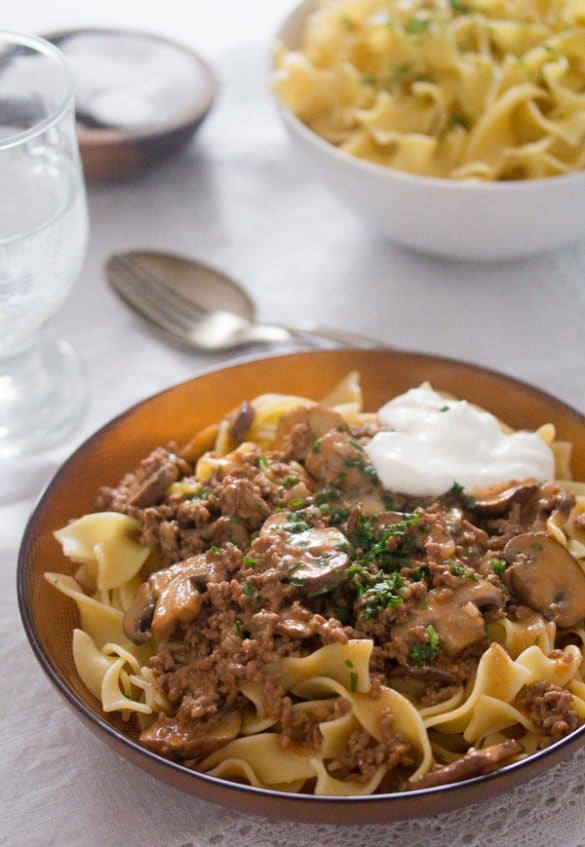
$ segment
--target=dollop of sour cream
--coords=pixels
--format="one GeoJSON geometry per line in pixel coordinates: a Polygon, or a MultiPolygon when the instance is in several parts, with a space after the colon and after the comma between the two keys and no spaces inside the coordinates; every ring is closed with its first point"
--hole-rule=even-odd
{"type": "Polygon", "coordinates": [[[551,449],[537,433],[521,431],[505,434],[495,416],[464,401],[448,401],[430,387],[422,386],[395,397],[378,411],[379,420],[393,431],[378,432],[365,449],[385,488],[414,496],[437,496],[447,492],[456,482],[468,491],[514,480],[533,478],[541,482],[552,480],[554,476],[554,457],[551,449]]]}

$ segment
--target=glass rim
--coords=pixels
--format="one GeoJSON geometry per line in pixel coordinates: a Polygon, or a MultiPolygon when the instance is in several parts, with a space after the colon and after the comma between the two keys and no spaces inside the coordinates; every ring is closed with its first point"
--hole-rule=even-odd
{"type": "Polygon", "coordinates": [[[0,29],[0,43],[12,44],[16,46],[27,47],[52,59],[61,67],[64,75],[64,94],[57,106],[45,117],[29,128],[0,139],[0,152],[23,143],[43,133],[49,128],[60,121],[69,109],[73,107],[74,101],[75,83],[73,73],[63,53],[58,47],[42,37],[30,35],[15,31],[0,29]]]}

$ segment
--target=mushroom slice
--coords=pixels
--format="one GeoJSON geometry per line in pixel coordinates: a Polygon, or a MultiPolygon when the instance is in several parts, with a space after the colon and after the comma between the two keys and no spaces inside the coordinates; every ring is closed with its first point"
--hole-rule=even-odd
{"type": "Polygon", "coordinates": [[[180,475],[179,469],[176,463],[169,458],[146,478],[128,500],[129,505],[144,508],[155,505],[160,500],[164,497],[171,484],[177,481],[180,475]]]}
{"type": "Polygon", "coordinates": [[[128,608],[124,614],[123,621],[123,630],[126,636],[132,641],[137,644],[143,644],[152,636],[151,625],[156,604],[156,600],[152,593],[151,587],[149,582],[145,582],[139,588],[134,598],[133,605],[128,608]]]}
{"type": "Polygon", "coordinates": [[[311,597],[330,591],[345,580],[350,563],[349,557],[346,551],[347,543],[345,536],[335,527],[310,527],[297,532],[297,527],[286,513],[278,513],[267,519],[261,531],[262,536],[273,534],[277,540],[280,565],[285,574],[283,579],[293,586],[298,587],[311,597]]]}
{"type": "Polygon", "coordinates": [[[573,627],[585,618],[585,574],[577,561],[564,546],[543,532],[527,532],[512,538],[506,545],[503,552],[504,557],[510,566],[506,572],[506,579],[515,594],[521,602],[556,622],[559,627],[573,627]]]}
{"type": "Polygon", "coordinates": [[[171,582],[160,594],[158,598],[152,620],[152,632],[159,642],[168,639],[178,623],[184,625],[191,623],[198,616],[202,606],[202,596],[196,587],[192,578],[184,578],[179,576],[171,582]]]}
{"type": "Polygon", "coordinates": [[[293,560],[289,566],[289,583],[302,588],[311,597],[331,590],[345,580],[350,561],[347,552],[339,549],[341,545],[345,546],[345,537],[336,529],[330,528],[313,528],[303,533],[299,537],[292,539],[292,547],[297,548],[298,553],[291,555],[293,560]]]}
{"type": "Polygon", "coordinates": [[[485,620],[481,611],[488,608],[504,608],[505,598],[498,588],[485,580],[479,581],[463,585],[455,589],[452,594],[430,591],[428,597],[428,611],[432,613],[433,623],[439,636],[441,646],[448,655],[457,655],[470,646],[485,639],[485,620]]]}
{"type": "Polygon", "coordinates": [[[409,648],[418,642],[416,632],[431,625],[436,629],[442,650],[449,656],[457,656],[468,647],[485,639],[485,620],[481,611],[489,607],[502,609],[506,600],[498,588],[485,580],[478,581],[460,586],[454,590],[432,589],[426,596],[425,605],[412,610],[406,623],[395,625],[392,631],[393,639],[404,640],[409,648]]]}
{"type": "Polygon", "coordinates": [[[241,715],[236,711],[229,711],[204,721],[193,721],[183,725],[176,718],[160,714],[155,722],[141,733],[140,740],[149,749],[161,755],[171,757],[179,755],[183,759],[199,759],[222,747],[237,736],[241,727],[241,715]]]}
{"type": "Polygon", "coordinates": [[[255,418],[255,409],[248,401],[244,401],[236,411],[232,417],[229,429],[229,433],[233,443],[237,445],[241,444],[244,440],[247,433],[255,418]]]}
{"type": "Polygon", "coordinates": [[[139,588],[130,607],[126,610],[123,620],[123,628],[126,635],[136,644],[145,643],[153,633],[160,639],[170,626],[172,631],[175,622],[187,623],[195,619],[200,611],[202,599],[200,595],[205,591],[209,582],[217,582],[225,579],[225,568],[219,563],[207,561],[206,554],[199,554],[152,574],[139,588]]]}
{"type": "Polygon", "coordinates": [[[523,747],[514,739],[508,739],[500,743],[481,749],[470,748],[463,757],[449,764],[428,772],[411,784],[413,789],[427,788],[470,779],[493,770],[500,764],[521,753],[523,747]]]}
{"type": "Polygon", "coordinates": [[[525,504],[537,491],[539,487],[536,482],[525,482],[516,484],[500,490],[493,489],[485,491],[480,494],[476,495],[473,511],[480,515],[493,516],[501,514],[510,508],[514,502],[525,504]]]}

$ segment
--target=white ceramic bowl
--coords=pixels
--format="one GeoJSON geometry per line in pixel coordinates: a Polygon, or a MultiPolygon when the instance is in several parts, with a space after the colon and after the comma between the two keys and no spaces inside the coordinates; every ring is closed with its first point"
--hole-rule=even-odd
{"type": "MultiPolygon", "coordinates": [[[[585,237],[585,172],[540,179],[508,182],[474,183],[410,175],[359,159],[343,152],[317,135],[277,100],[279,111],[289,135],[317,176],[368,224],[392,241],[423,252],[461,259],[476,260],[503,260],[524,257],[544,252],[585,237]]],[[[304,0],[284,21],[276,37],[287,49],[299,48],[305,19],[315,4],[314,0],[304,0]]]]}

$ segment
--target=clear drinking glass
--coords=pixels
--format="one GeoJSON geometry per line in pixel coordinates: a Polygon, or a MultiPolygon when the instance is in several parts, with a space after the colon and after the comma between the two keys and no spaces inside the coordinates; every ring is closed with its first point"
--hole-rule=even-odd
{"type": "Polygon", "coordinates": [[[74,118],[74,87],[72,75],[60,51],[43,39],[0,31],[0,458],[45,448],[62,439],[80,419],[87,390],[77,355],[65,341],[39,341],[39,329],[64,302],[80,271],[87,239],[87,206],[76,138],[74,118]]]}

